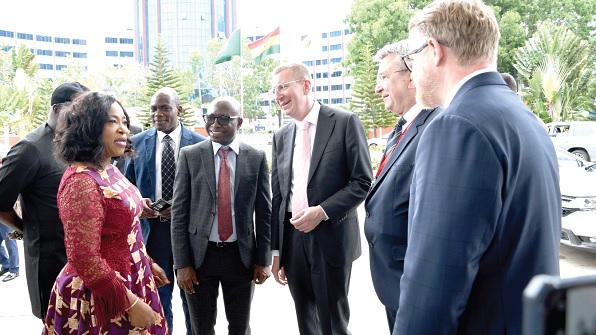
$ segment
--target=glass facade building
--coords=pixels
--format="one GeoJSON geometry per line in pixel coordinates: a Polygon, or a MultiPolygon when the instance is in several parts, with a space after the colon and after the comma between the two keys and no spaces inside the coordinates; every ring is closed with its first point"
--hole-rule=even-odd
{"type": "Polygon", "coordinates": [[[237,28],[236,9],[236,0],[135,0],[135,32],[138,60],[146,66],[150,63],[158,37],[161,36],[166,48],[170,52],[171,64],[174,68],[186,69],[191,52],[195,49],[200,52],[204,52],[210,39],[215,38],[226,38],[230,36],[231,32],[237,28]]]}

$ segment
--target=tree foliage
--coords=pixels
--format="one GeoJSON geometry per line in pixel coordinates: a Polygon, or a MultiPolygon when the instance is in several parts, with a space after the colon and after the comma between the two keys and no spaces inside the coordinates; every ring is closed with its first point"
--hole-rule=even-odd
{"type": "Polygon", "coordinates": [[[365,130],[374,132],[374,136],[377,137],[377,127],[387,127],[395,124],[396,118],[394,114],[384,108],[383,100],[380,94],[375,92],[378,66],[372,59],[375,51],[371,45],[367,43],[363,46],[362,55],[367,57],[363,57],[363,61],[358,67],[357,71],[354,76],[355,80],[352,86],[352,99],[350,100],[349,109],[359,115],[363,123],[365,130]]]}
{"type": "Polygon", "coordinates": [[[582,40],[565,26],[548,20],[541,24],[536,32],[516,54],[514,66],[530,85],[525,90],[524,95],[530,105],[538,112],[542,113],[546,112],[552,121],[568,120],[574,118],[574,113],[590,108],[590,101],[585,96],[588,82],[594,79],[592,70],[586,69],[589,59],[589,50],[587,41],[582,40]]]}

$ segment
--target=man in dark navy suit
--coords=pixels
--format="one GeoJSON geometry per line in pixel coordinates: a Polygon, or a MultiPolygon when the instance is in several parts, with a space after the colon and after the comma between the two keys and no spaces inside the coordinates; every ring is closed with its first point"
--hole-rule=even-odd
{"type": "Polygon", "coordinates": [[[410,193],[408,240],[398,313],[393,334],[522,334],[522,292],[530,280],[537,274],[559,275],[559,247],[561,232],[561,200],[557,159],[552,143],[532,113],[508,87],[496,69],[500,33],[496,18],[491,8],[478,0],[437,0],[416,14],[410,23],[409,42],[411,46],[405,61],[411,70],[418,102],[427,107],[444,106],[444,110],[429,123],[419,141],[410,193]]]}
{"type": "Polygon", "coordinates": [[[416,91],[411,79],[411,74],[402,58],[408,51],[407,41],[402,41],[384,46],[375,57],[379,64],[376,92],[382,95],[386,109],[398,115],[399,121],[390,136],[375,180],[372,185],[365,200],[366,219],[364,225],[364,230],[369,247],[371,277],[378,297],[385,307],[390,331],[392,333],[399,302],[399,282],[402,276],[407,243],[408,212],[411,180],[414,168],[414,161],[421,133],[438,112],[438,108],[432,109],[424,109],[416,101],[415,95],[416,91]]]}

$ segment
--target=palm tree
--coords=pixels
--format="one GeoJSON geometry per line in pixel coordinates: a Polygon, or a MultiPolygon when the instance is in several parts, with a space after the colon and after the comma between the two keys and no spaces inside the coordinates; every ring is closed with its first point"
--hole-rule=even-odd
{"type": "Polygon", "coordinates": [[[536,114],[541,115],[547,114],[551,121],[569,120],[575,118],[578,111],[590,109],[589,100],[586,93],[587,84],[593,72],[587,70],[589,55],[589,47],[587,42],[582,40],[562,24],[558,25],[550,21],[546,21],[541,24],[536,32],[516,54],[514,66],[524,78],[527,85],[522,93],[523,98],[536,114]]]}

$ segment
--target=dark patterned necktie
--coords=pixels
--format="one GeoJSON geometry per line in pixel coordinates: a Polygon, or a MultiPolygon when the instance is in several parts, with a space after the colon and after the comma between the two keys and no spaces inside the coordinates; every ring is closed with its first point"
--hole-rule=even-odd
{"type": "Polygon", "coordinates": [[[402,134],[403,130],[403,126],[405,125],[406,121],[403,117],[400,117],[392,133],[393,134],[389,139],[384,153],[378,168],[376,175],[377,178],[383,169],[388,159],[397,145],[402,134]]]}
{"type": "Polygon", "coordinates": [[[172,138],[167,134],[162,141],[162,159],[161,163],[162,185],[162,198],[165,200],[171,200],[173,195],[173,187],[176,167],[174,155],[174,144],[172,138]]]}
{"type": "Polygon", "coordinates": [[[220,239],[223,243],[231,236],[233,231],[232,222],[231,195],[230,188],[231,188],[230,177],[230,168],[228,163],[227,156],[231,149],[229,148],[220,147],[218,153],[221,158],[221,161],[218,180],[218,199],[217,203],[218,219],[218,230],[220,239]]]}
{"type": "Polygon", "coordinates": [[[393,132],[393,136],[389,139],[386,147],[385,154],[387,157],[394,150],[396,145],[398,144],[398,140],[400,137],[402,133],[403,126],[405,125],[406,121],[403,117],[400,117],[395,127],[393,132]]]}

